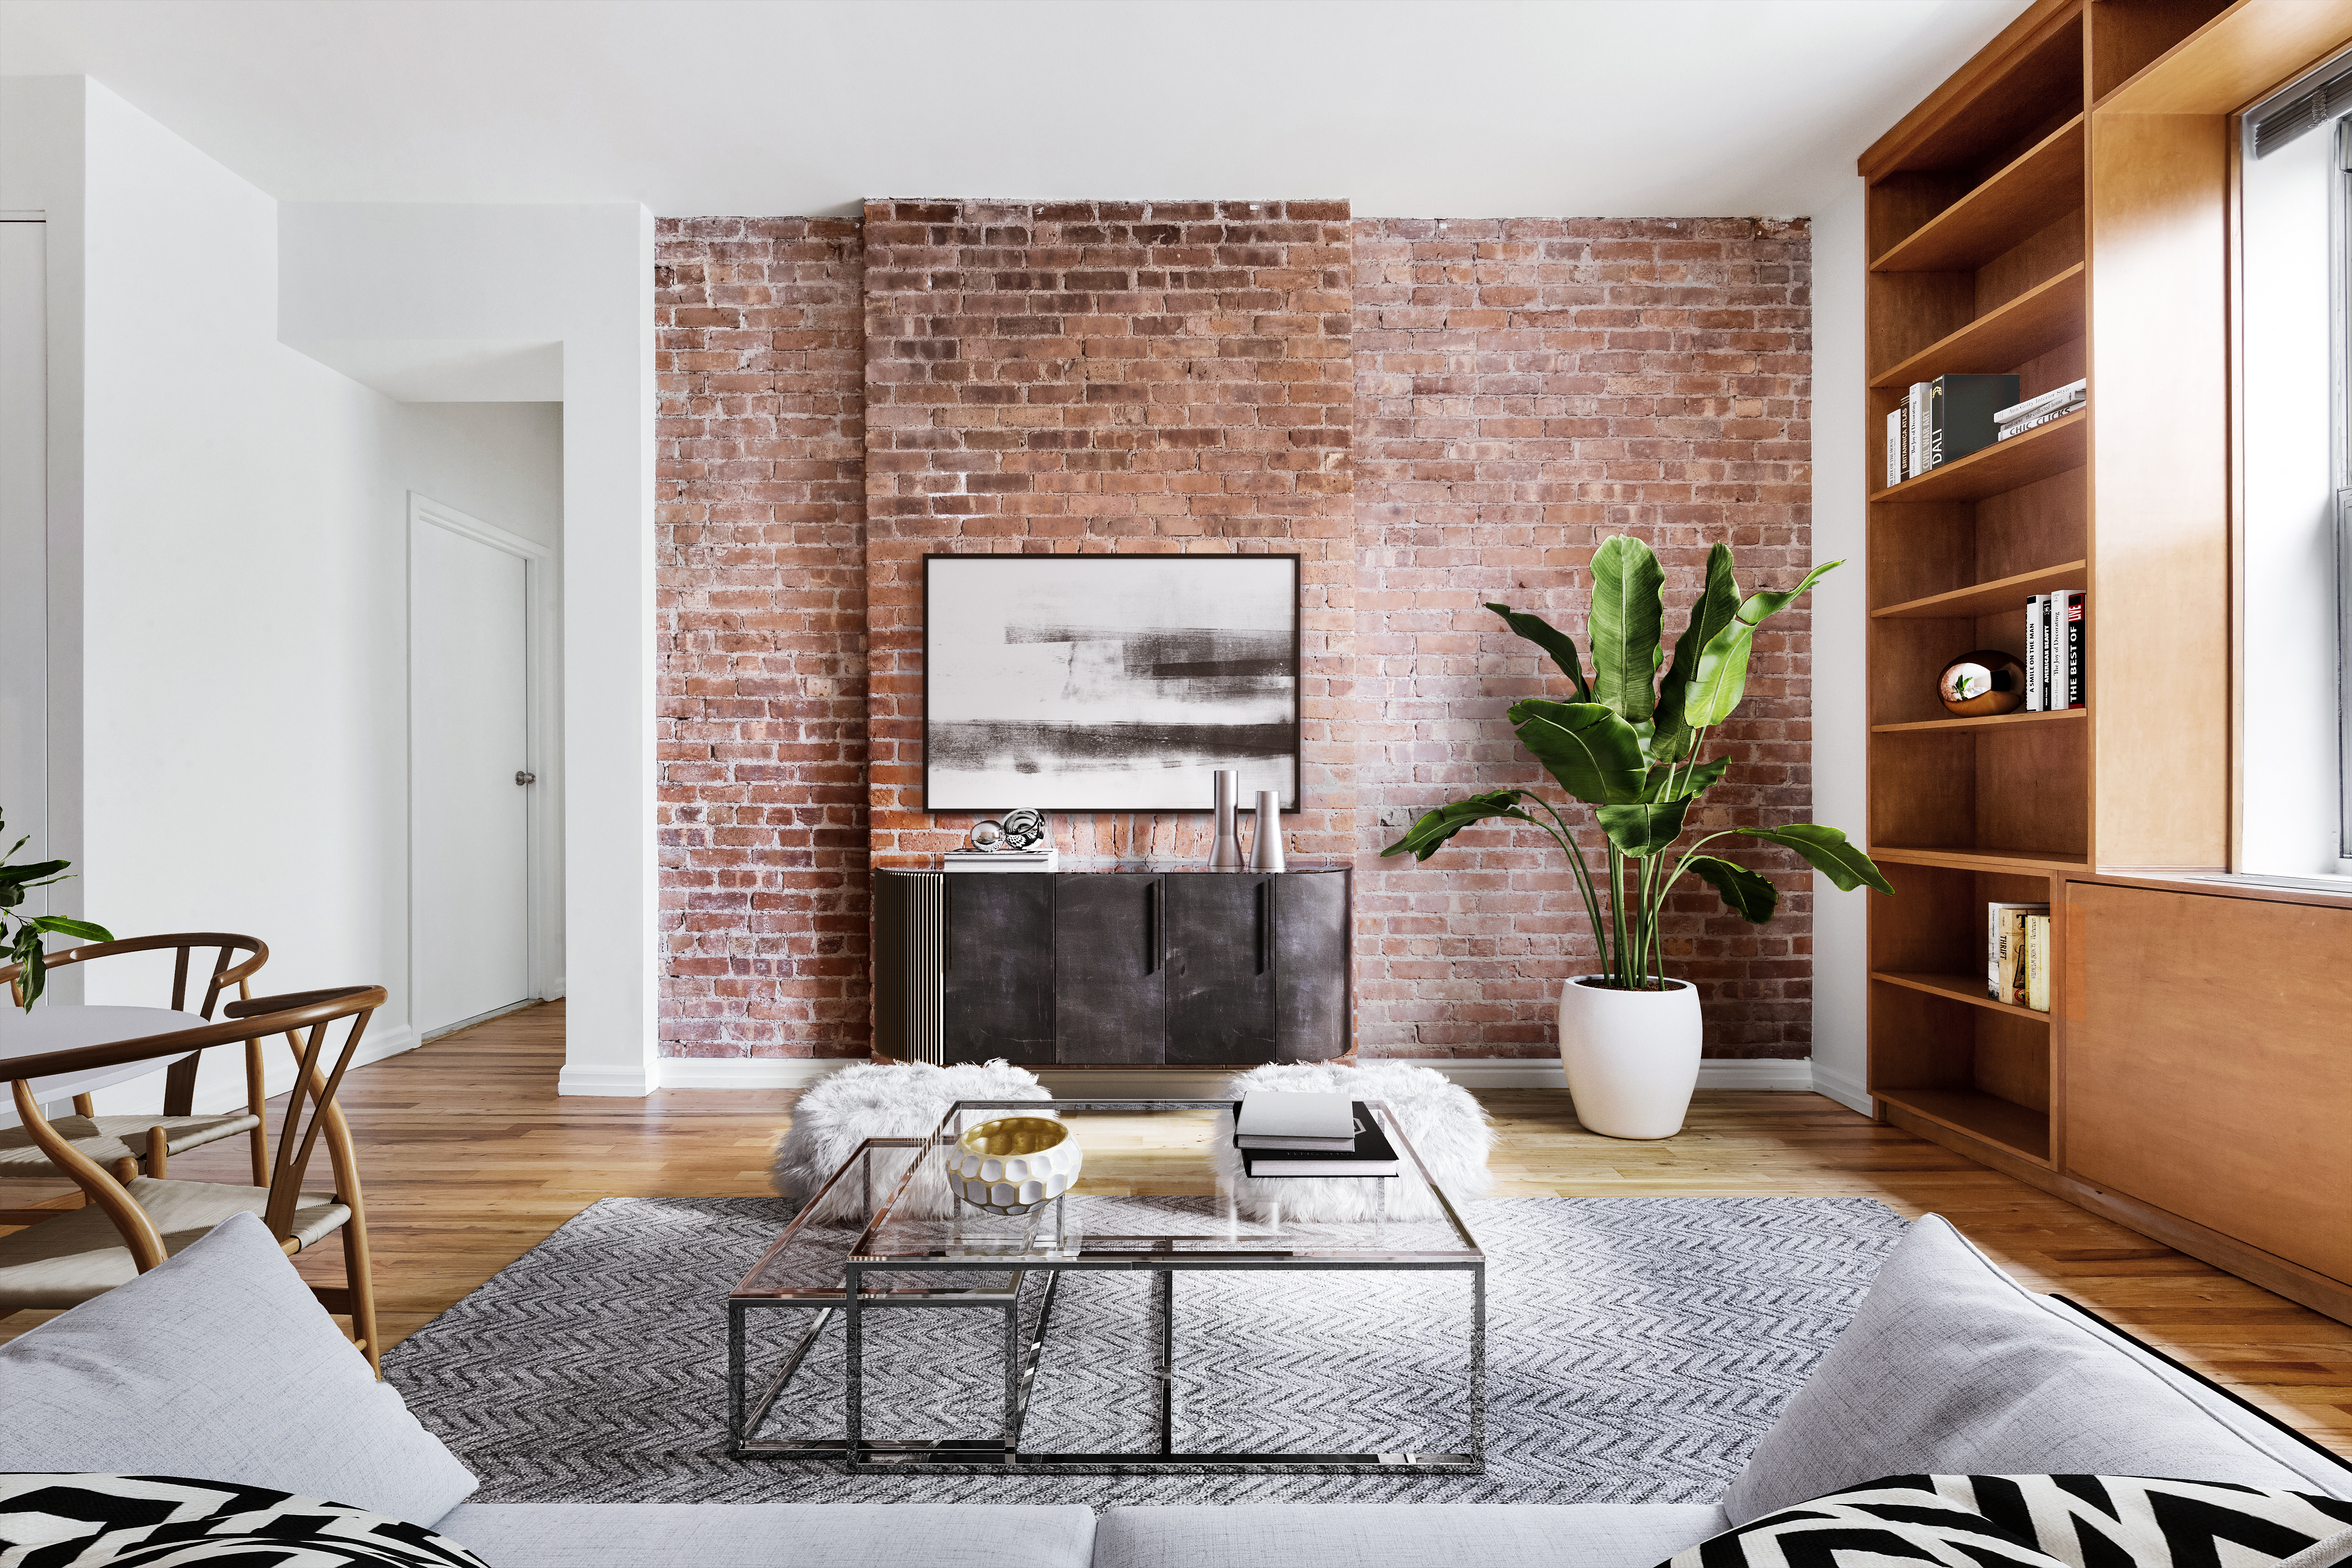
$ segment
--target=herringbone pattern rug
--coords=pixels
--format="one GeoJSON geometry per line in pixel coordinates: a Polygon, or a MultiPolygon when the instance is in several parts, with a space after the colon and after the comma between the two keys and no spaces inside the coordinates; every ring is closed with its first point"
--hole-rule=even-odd
{"type": "MultiPolygon", "coordinates": [[[[386,1356],[385,1373],[423,1421],[483,1479],[476,1501],[1577,1502],[1712,1501],[1847,1321],[1904,1222],[1868,1199],[1505,1199],[1473,1205],[1467,1216],[1488,1257],[1488,1473],[1482,1477],[1179,1475],[1104,1477],[848,1476],[836,1462],[734,1461],[724,1457],[725,1293],[786,1223],[788,1209],[771,1199],[615,1199],[600,1202],[386,1356]]],[[[1467,1281],[1462,1275],[1180,1275],[1176,1312],[1178,1447],[1446,1451],[1464,1443],[1467,1281]]],[[[1152,1427],[1148,1276],[1066,1277],[1023,1447],[1082,1451],[1148,1446],[1152,1427]]],[[[927,1310],[868,1314],[866,1429],[872,1436],[994,1436],[1003,1398],[1002,1316],[975,1310],[927,1310]]],[[[835,1326],[777,1406],[765,1435],[837,1434],[841,1425],[840,1335],[835,1326]]],[[[798,1312],[755,1317],[756,1368],[798,1336],[798,1312]]],[[[1115,1231],[1118,1199],[1089,1198],[1088,1231],[1115,1231]]]]}

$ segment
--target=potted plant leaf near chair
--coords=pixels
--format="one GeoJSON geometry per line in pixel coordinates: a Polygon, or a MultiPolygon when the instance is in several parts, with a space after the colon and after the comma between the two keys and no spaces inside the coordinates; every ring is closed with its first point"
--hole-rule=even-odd
{"type": "Polygon", "coordinates": [[[1599,861],[1589,860],[1577,829],[1541,791],[1499,788],[1451,802],[1425,814],[1384,855],[1412,854],[1425,862],[1463,829],[1493,817],[1529,824],[1549,836],[1567,858],[1593,931],[1601,973],[1568,977],[1559,1000],[1559,1049],[1579,1119],[1591,1131],[1625,1139],[1660,1139],[1680,1131],[1700,1067],[1702,1023],[1695,987],[1664,974],[1661,929],[1667,899],[1686,876],[1712,884],[1731,910],[1755,925],[1771,920],[1779,894],[1765,876],[1712,851],[1718,840],[1741,836],[1791,848],[1843,891],[1864,885],[1893,892],[1876,866],[1838,829],[1817,824],[1715,826],[1681,847],[1696,805],[1728,771],[1731,758],[1702,759],[1709,731],[1729,718],[1742,701],[1756,630],[1842,562],[1815,566],[1792,590],[1740,595],[1728,546],[1712,546],[1703,588],[1663,676],[1664,573],[1652,549],[1634,538],[1606,539],[1592,560],[1589,677],[1574,641],[1536,616],[1487,603],[1516,634],[1542,648],[1570,683],[1574,700],[1525,699],[1507,710],[1520,742],[1562,791],[1590,807],[1601,838],[1599,861]]]}

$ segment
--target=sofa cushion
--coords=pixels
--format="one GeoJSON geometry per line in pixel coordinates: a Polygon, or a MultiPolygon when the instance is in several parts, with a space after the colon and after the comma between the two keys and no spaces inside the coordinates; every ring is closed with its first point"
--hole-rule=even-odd
{"type": "Polygon", "coordinates": [[[1095,1540],[1095,1517],[1087,1507],[908,1504],[463,1504],[440,1521],[436,1528],[498,1568],[1087,1568],[1095,1540]]]}
{"type": "Polygon", "coordinates": [[[2172,1568],[2227,1563],[2238,1568],[2278,1568],[2340,1538],[2352,1521],[2352,1502],[2305,1494],[2177,1479],[2078,1475],[1890,1477],[1776,1511],[1682,1552],[1663,1568],[1784,1568],[1795,1563],[1911,1560],[1971,1568],[2014,1564],[2019,1568],[2059,1568],[2087,1563],[2111,1568],[2172,1568]]]}
{"type": "Polygon", "coordinates": [[[382,1382],[315,1299],[257,1216],[239,1213],[156,1268],[0,1345],[0,1471],[189,1475],[317,1498],[427,1526],[477,1489],[477,1479],[413,1417],[395,1390],[382,1382]]]}
{"type": "Polygon", "coordinates": [[[1650,1504],[1537,1505],[1484,1504],[1300,1505],[1205,1507],[1115,1507],[1106,1511],[1097,1525],[1094,1568],[1224,1568],[1279,1564],[1283,1568],[1431,1568],[1434,1564],[1474,1563],[1479,1568],[1649,1568],[1724,1529],[1728,1521],[1714,1505],[1650,1504]]]}
{"type": "Polygon", "coordinates": [[[1919,1219],[1885,1264],[1856,1315],[1765,1437],[1722,1500],[1738,1523],[1887,1474],[2084,1474],[2170,1476],[2352,1498],[2352,1470],[2117,1336],[2018,1286],[1938,1215],[1919,1219]]]}
{"type": "Polygon", "coordinates": [[[0,1474],[0,1565],[13,1568],[169,1568],[213,1563],[255,1568],[281,1563],[300,1568],[487,1568],[480,1560],[424,1526],[335,1503],[276,1490],[173,1477],[78,1474],[0,1474]]]}

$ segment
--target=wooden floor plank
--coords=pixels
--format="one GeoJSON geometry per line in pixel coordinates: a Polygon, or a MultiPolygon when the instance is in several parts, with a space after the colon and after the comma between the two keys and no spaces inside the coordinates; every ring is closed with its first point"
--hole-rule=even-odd
{"type": "MultiPolygon", "coordinates": [[[[1796,1195],[1872,1197],[1907,1217],[1937,1211],[2032,1289],[2064,1293],[2324,1443],[2352,1456],[2352,1330],[1935,1145],[1809,1093],[1702,1090],[1683,1137],[1650,1144],[1612,1140],[1582,1130],[1564,1089],[1481,1092],[1501,1134],[1493,1162],[1500,1194],[1609,1196],[1796,1195]]],[[[790,1118],[790,1092],[666,1089],[642,1100],[557,1097],[564,1010],[559,1003],[509,1015],[352,1074],[342,1094],[362,1149],[383,1328],[390,1343],[414,1331],[586,1206],[604,1196],[763,1194],[768,1154],[790,1118]]],[[[1089,1136],[1085,1191],[1174,1193],[1212,1191],[1197,1152],[1213,1132],[1204,1113],[1196,1125],[1164,1117],[1089,1136]]],[[[175,1158],[174,1175],[243,1180],[244,1144],[231,1142],[175,1158]]],[[[341,1254],[331,1242],[297,1258],[307,1278],[339,1283],[341,1254]]],[[[57,1193],[58,1186],[0,1182],[0,1208],[57,1193]]],[[[0,1341],[36,1324],[45,1313],[0,1319],[0,1341]]]]}

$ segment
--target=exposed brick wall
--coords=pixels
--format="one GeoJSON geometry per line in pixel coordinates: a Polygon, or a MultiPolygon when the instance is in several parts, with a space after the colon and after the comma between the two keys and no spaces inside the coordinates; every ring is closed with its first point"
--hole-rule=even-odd
{"type": "MultiPolygon", "coordinates": [[[[1667,568],[1667,644],[1680,633],[1710,542],[1732,542],[1744,587],[1794,584],[1810,564],[1810,236],[1805,225],[1726,219],[1419,221],[1362,219],[1356,226],[1358,795],[1364,826],[1358,886],[1359,1023],[1368,1054],[1534,1056],[1554,1049],[1551,1016],[1561,978],[1594,968],[1593,943],[1572,881],[1556,848],[1534,830],[1475,827],[1423,867],[1375,858],[1401,831],[1379,821],[1470,790],[1540,781],[1502,715],[1517,696],[1564,694],[1549,664],[1479,605],[1505,601],[1582,634],[1591,552],[1610,533],[1633,533],[1652,544],[1667,568]]],[[[1811,876],[1791,854],[1734,840],[1727,855],[1773,877],[1783,896],[1776,921],[1757,929],[1730,915],[1703,883],[1675,897],[1666,943],[1669,972],[1700,984],[1713,1057],[1805,1056],[1811,1045],[1811,876]]],[[[1791,821],[1811,817],[1807,610],[1802,601],[1760,634],[1746,705],[1710,740],[1738,762],[1695,820],[1791,821]]]]}
{"type": "MultiPolygon", "coordinates": [[[[868,204],[866,217],[866,472],[872,848],[877,865],[954,848],[971,818],[920,814],[921,558],[926,552],[1290,552],[1302,555],[1302,812],[1286,821],[1295,854],[1344,858],[1354,849],[1352,666],[1353,605],[1350,222],[1346,202],[1010,203],[896,200],[868,204]]],[[[1055,836],[1066,857],[1205,856],[1208,823],[1197,815],[1056,815],[1055,836]]]]}
{"type": "MultiPolygon", "coordinates": [[[[1454,793],[1536,778],[1500,715],[1515,696],[1559,689],[1478,602],[1502,598],[1581,630],[1590,553],[1612,531],[1647,538],[1666,561],[1671,641],[1712,539],[1734,542],[1745,586],[1794,582],[1809,560],[1809,239],[1805,226],[1744,220],[1349,221],[1345,203],[1055,204],[887,203],[856,220],[675,219],[659,226],[664,1050],[670,1055],[856,1056],[866,1049],[867,858],[929,854],[957,842],[968,819],[919,816],[919,557],[928,551],[1297,551],[1304,556],[1307,811],[1291,821],[1295,855],[1356,856],[1360,1030],[1368,1055],[1547,1055],[1559,979],[1592,962],[1573,885],[1545,840],[1482,826],[1425,868],[1379,860],[1382,812],[1416,812],[1454,793]]],[[[1810,1041],[1810,877],[1783,851],[1736,850],[1782,888],[1782,915],[1760,932],[1727,914],[1705,887],[1677,900],[1668,963],[1704,989],[1712,1056],[1803,1056],[1810,1041]]],[[[1739,718],[1717,733],[1739,764],[1708,799],[1709,821],[1810,816],[1804,606],[1771,623],[1739,718]]],[[[1059,817],[1065,856],[1191,858],[1206,852],[1199,816],[1059,817]]]]}
{"type": "Polygon", "coordinates": [[[866,692],[860,225],[848,219],[664,219],[657,226],[659,782],[663,1047],[668,1056],[864,1056],[868,1047],[868,915],[864,768],[866,692]]]}

